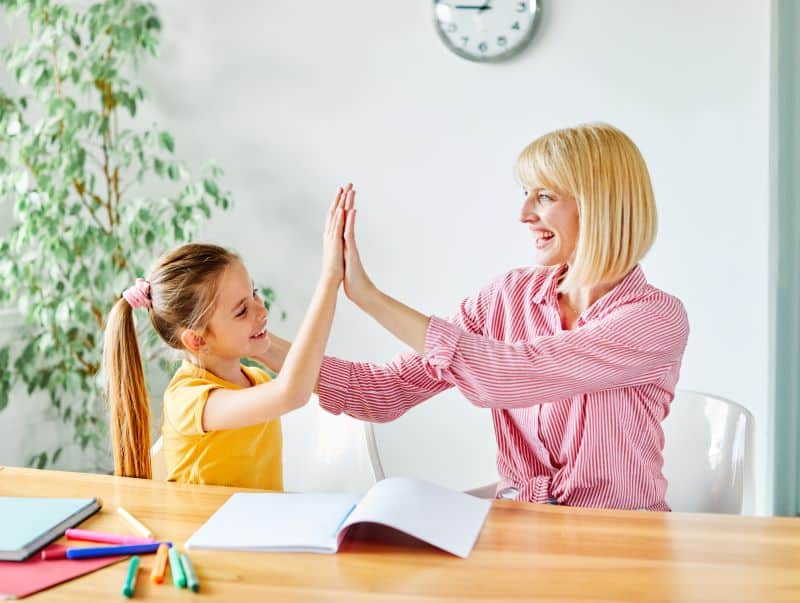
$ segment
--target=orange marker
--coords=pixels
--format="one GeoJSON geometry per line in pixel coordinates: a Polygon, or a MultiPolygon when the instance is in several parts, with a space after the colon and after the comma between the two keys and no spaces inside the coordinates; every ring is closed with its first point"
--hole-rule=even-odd
{"type": "Polygon", "coordinates": [[[166,543],[161,543],[158,548],[155,559],[152,571],[151,572],[151,578],[154,583],[161,584],[164,582],[165,574],[168,558],[168,552],[169,548],[166,543]]]}

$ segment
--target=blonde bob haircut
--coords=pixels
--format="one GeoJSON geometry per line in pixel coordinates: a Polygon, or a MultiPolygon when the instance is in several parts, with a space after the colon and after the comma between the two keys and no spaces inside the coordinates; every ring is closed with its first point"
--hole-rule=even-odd
{"type": "Polygon", "coordinates": [[[561,292],[621,279],[644,257],[654,240],[657,228],[657,215],[650,177],[644,160],[639,150],[630,138],[620,130],[607,124],[597,123],[553,131],[535,140],[522,150],[517,160],[515,170],[517,179],[526,189],[545,188],[576,200],[579,214],[579,231],[576,250],[564,279],[558,288],[561,292]]]}

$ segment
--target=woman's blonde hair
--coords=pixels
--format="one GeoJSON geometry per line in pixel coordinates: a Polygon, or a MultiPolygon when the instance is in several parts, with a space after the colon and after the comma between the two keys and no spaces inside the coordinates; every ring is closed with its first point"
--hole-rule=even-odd
{"type": "MultiPolygon", "coordinates": [[[[133,308],[123,296],[116,303],[110,313],[105,330],[103,354],[106,394],[110,415],[109,422],[115,470],[115,474],[128,477],[151,478],[152,474],[150,459],[150,415],[148,394],[133,316],[133,308]]],[[[153,270],[149,279],[150,320],[158,335],[172,348],[182,350],[181,335],[185,329],[201,329],[206,326],[213,309],[219,276],[239,257],[224,248],[206,244],[187,244],[163,256],[153,270]]]]}
{"type": "Polygon", "coordinates": [[[524,148],[517,159],[515,171],[518,181],[527,188],[543,187],[576,199],[579,215],[579,232],[576,250],[569,269],[559,288],[563,293],[575,288],[621,279],[644,257],[654,240],[657,227],[656,207],[649,173],[640,151],[628,136],[612,125],[599,123],[558,130],[543,135],[524,148]]]}

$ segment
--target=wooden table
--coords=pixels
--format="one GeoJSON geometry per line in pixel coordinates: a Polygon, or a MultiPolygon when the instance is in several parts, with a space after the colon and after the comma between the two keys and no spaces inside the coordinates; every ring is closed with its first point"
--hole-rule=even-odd
{"type": "MultiPolygon", "coordinates": [[[[191,556],[200,579],[201,592],[197,595],[170,585],[151,585],[148,575],[154,556],[143,556],[135,598],[140,600],[257,601],[417,602],[422,601],[747,601],[800,601],[800,519],[609,511],[496,501],[470,558],[463,560],[375,526],[359,527],[349,535],[338,555],[216,552],[193,551],[191,556]]],[[[130,527],[113,511],[121,504],[162,538],[171,540],[182,549],[184,542],[236,489],[213,486],[193,486],[107,476],[13,468],[0,469],[0,496],[102,497],[104,509],[81,526],[102,531],[131,533],[130,527]]],[[[120,563],[40,593],[30,600],[86,602],[124,600],[120,593],[127,564],[120,563]]]]}

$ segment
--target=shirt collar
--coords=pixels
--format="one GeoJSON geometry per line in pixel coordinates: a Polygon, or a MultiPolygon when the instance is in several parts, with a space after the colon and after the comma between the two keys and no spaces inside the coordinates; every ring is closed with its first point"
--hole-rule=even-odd
{"type": "Polygon", "coordinates": [[[533,295],[533,301],[538,304],[556,305],[557,299],[557,290],[560,278],[566,271],[568,265],[565,264],[546,268],[547,273],[541,285],[533,295]]]}
{"type": "MultiPolygon", "coordinates": [[[[637,264],[616,286],[591,305],[584,313],[583,318],[588,319],[604,308],[619,304],[639,295],[647,285],[647,281],[641,267],[637,264]]],[[[533,296],[533,301],[538,304],[544,304],[557,307],[557,290],[561,278],[567,269],[567,265],[560,265],[551,268],[547,268],[548,272],[542,284],[533,296]]]]}

